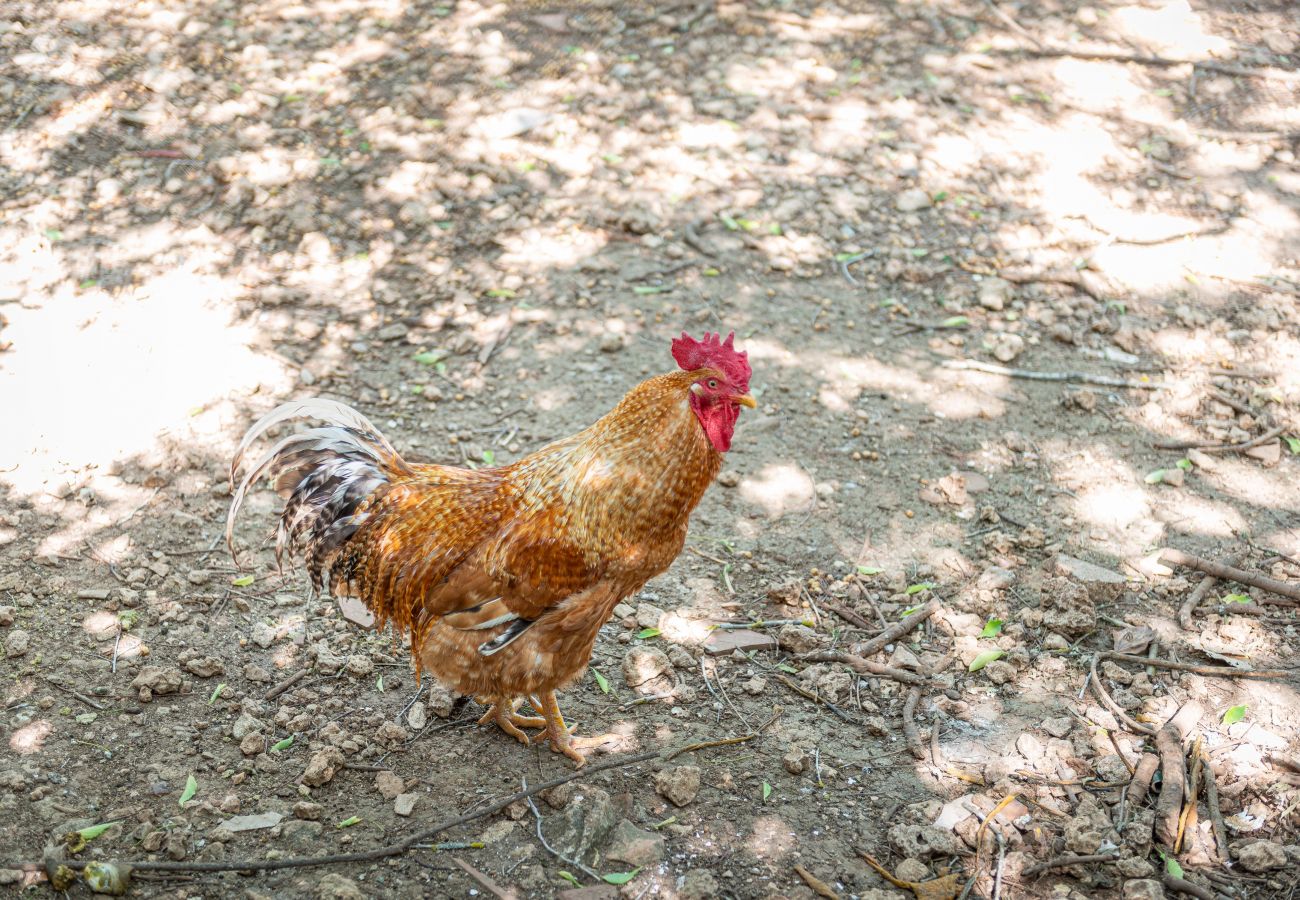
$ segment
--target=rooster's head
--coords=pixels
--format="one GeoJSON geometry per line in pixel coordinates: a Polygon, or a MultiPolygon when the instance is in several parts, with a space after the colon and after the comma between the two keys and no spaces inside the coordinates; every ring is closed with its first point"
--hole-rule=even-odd
{"type": "Polygon", "coordinates": [[[750,367],[745,352],[738,352],[734,347],[734,331],[724,341],[719,334],[705,333],[701,342],[684,333],[671,343],[673,357],[682,369],[699,377],[690,386],[690,405],[714,448],[721,453],[729,450],[740,406],[753,408],[757,405],[749,392],[750,367]]]}

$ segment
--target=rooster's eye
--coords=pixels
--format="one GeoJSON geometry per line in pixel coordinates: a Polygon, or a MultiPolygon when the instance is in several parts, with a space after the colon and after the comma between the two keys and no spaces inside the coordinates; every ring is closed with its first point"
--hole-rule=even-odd
{"type": "Polygon", "coordinates": [[[708,382],[708,387],[711,389],[716,389],[718,385],[716,379],[710,379],[708,382]]]}

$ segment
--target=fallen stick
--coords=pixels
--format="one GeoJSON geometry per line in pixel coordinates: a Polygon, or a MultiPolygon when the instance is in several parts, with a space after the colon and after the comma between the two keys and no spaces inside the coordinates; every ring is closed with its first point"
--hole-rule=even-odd
{"type": "Polygon", "coordinates": [[[823,605],[828,609],[855,627],[868,631],[875,631],[876,627],[874,626],[864,618],[853,610],[830,601],[823,601],[823,605]]]}
{"type": "Polygon", "coordinates": [[[1221,579],[1233,581],[1254,587],[1295,600],[1300,602],[1300,585],[1294,585],[1283,582],[1243,569],[1194,556],[1173,548],[1167,548],[1160,553],[1160,561],[1167,565],[1177,565],[1194,569],[1221,579]]]}
{"type": "Polygon", "coordinates": [[[1162,884],[1171,890],[1199,898],[1199,900],[1217,900],[1222,895],[1166,872],[1162,876],[1162,884]]]}
{"type": "Polygon", "coordinates": [[[1097,657],[1095,656],[1091,659],[1089,683],[1098,699],[1107,710],[1119,721],[1133,732],[1149,736],[1155,735],[1155,729],[1131,718],[1110,696],[1101,680],[1097,671],[1097,657]]]}
{"type": "Polygon", "coordinates": [[[1188,65],[1205,70],[1227,75],[1278,80],[1286,82],[1296,79],[1296,74],[1272,68],[1254,68],[1231,65],[1212,61],[1183,58],[1171,58],[1138,54],[1106,48],[1068,48],[1039,46],[1035,48],[1020,48],[1021,52],[1040,57],[1061,57],[1088,60],[1139,64],[1156,67],[1174,67],[1188,65]]]}
{"type": "MultiPolygon", "coordinates": [[[[1211,574],[1206,574],[1201,581],[1180,607],[1177,614],[1177,619],[1181,627],[1185,630],[1193,630],[1193,613],[1207,594],[1218,582],[1218,578],[1211,574]]],[[[1237,554],[1229,558],[1227,565],[1238,567],[1245,558],[1245,554],[1237,554]]]]}
{"type": "Polygon", "coordinates": [[[1229,860],[1228,842],[1225,825],[1219,803],[1216,776],[1207,758],[1201,757],[1201,763],[1205,788],[1205,798],[1215,840],[1217,856],[1222,863],[1229,860]]]}
{"type": "Polygon", "coordinates": [[[468,863],[458,858],[453,857],[452,862],[458,866],[485,890],[498,900],[518,900],[518,893],[513,889],[507,889],[503,888],[487,875],[468,863]]]}
{"type": "Polygon", "coordinates": [[[840,900],[839,895],[825,882],[818,878],[801,865],[795,864],[793,869],[815,894],[828,900],[840,900]]]}
{"type": "Polygon", "coordinates": [[[802,655],[799,660],[811,662],[834,662],[846,664],[861,674],[885,677],[909,685],[918,685],[926,683],[926,679],[914,673],[864,659],[849,653],[830,651],[818,651],[802,655]]]}
{"type": "Polygon", "coordinates": [[[264,696],[265,701],[271,700],[283,693],[303,680],[309,672],[305,668],[296,672],[268,690],[264,696]]]}
{"type": "Polygon", "coordinates": [[[1183,798],[1186,791],[1187,777],[1183,748],[1183,740],[1199,720],[1203,711],[1199,703],[1193,700],[1185,704],[1156,734],[1156,746],[1160,756],[1162,781],[1161,789],[1156,802],[1154,828],[1156,837],[1165,847],[1175,848],[1178,837],[1183,798]]]}
{"type": "Polygon", "coordinates": [[[1300,674],[1300,669],[1271,669],[1259,670],[1241,669],[1228,666],[1220,666],[1186,663],[1108,651],[1099,655],[1104,658],[1179,671],[1187,671],[1197,674],[1214,677],[1246,678],[1251,679],[1288,678],[1300,674]]]}
{"type": "Polygon", "coordinates": [[[1023,870],[1022,875],[1026,877],[1055,869],[1074,865],[1098,862],[1112,862],[1118,859],[1118,852],[1084,855],[1066,855],[1054,858],[1027,868],[1023,870]]]}
{"type": "Polygon", "coordinates": [[[941,602],[936,598],[931,600],[927,604],[888,628],[875,637],[856,645],[856,656],[867,657],[877,652],[904,635],[914,630],[941,608],[941,602]]]}
{"type": "Polygon", "coordinates": [[[1254,438],[1238,443],[1221,443],[1198,441],[1163,441],[1152,443],[1155,449],[1174,450],[1196,449],[1207,452],[1243,451],[1258,446],[1278,437],[1286,430],[1286,426],[1277,426],[1254,438]]]}
{"type": "Polygon", "coordinates": [[[777,679],[792,690],[808,699],[825,706],[843,721],[856,725],[863,724],[852,717],[833,703],[814,692],[803,687],[791,679],[783,675],[776,675],[777,679]]]}
{"type": "Polygon", "coordinates": [[[969,359],[965,360],[949,360],[942,363],[943,368],[962,371],[975,371],[1028,380],[1051,382],[1072,382],[1119,388],[1154,390],[1165,390],[1171,388],[1167,383],[1150,381],[1146,382],[1134,381],[1107,376],[1074,371],[1054,372],[1046,372],[1014,368],[969,359]]]}

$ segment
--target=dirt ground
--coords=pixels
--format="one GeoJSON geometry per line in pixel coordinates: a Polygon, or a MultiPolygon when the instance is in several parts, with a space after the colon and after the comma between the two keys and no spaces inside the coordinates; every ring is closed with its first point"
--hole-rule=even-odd
{"type": "Polygon", "coordinates": [[[746,741],[601,770],[433,836],[418,849],[382,860],[257,872],[135,871],[132,897],[898,897],[914,892],[879,875],[863,852],[924,897],[1035,897],[1295,897],[1300,886],[1300,684],[1294,672],[1256,681],[1098,657],[1115,649],[1203,667],[1295,668],[1300,618],[1284,596],[1231,580],[1208,586],[1186,623],[1177,614],[1203,575],[1158,561],[1168,546],[1300,584],[1300,13],[1288,2],[921,2],[485,3],[419,0],[209,2],[38,0],[0,3],[0,632],[3,643],[0,882],[36,894],[50,890],[31,860],[225,862],[369,851],[573,771],[566,759],[473,725],[481,709],[428,683],[419,694],[404,646],[276,568],[265,540],[277,505],[269,491],[252,496],[236,533],[247,568],[236,570],[222,542],[232,450],[249,423],[283,398],[321,395],[355,404],[410,458],[478,465],[509,461],[592,422],[644,376],[672,368],[667,343],[681,331],[735,330],[752,363],[759,410],[745,412],[722,475],[695,515],[686,553],[602,628],[589,676],[560,696],[580,734],[615,733],[586,770],[646,751],[749,735],[746,741]],[[881,650],[864,644],[881,629],[934,613],[881,650]],[[1200,803],[1156,802],[1186,770],[1200,803]],[[73,854],[67,832],[113,822],[73,854]],[[1161,761],[1153,733],[1183,709],[1161,761]]]}

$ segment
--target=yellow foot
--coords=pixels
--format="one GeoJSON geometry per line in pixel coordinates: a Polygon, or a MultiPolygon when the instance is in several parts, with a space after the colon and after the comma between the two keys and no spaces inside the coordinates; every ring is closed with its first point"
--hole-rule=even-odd
{"type": "Polygon", "coordinates": [[[572,734],[573,728],[566,726],[558,705],[554,692],[550,691],[542,695],[539,704],[536,697],[532,702],[541,709],[545,718],[546,732],[539,738],[550,743],[553,751],[563,753],[575,762],[579,768],[586,764],[586,758],[580,751],[601,746],[619,737],[615,735],[606,735],[584,738],[574,738],[572,734]]]}
{"type": "Polygon", "coordinates": [[[547,728],[547,722],[544,718],[519,716],[516,711],[521,701],[516,700],[509,703],[499,701],[493,704],[483,716],[478,720],[478,724],[483,725],[494,723],[509,735],[526,745],[531,743],[529,736],[523,732],[521,728],[547,728]]]}

